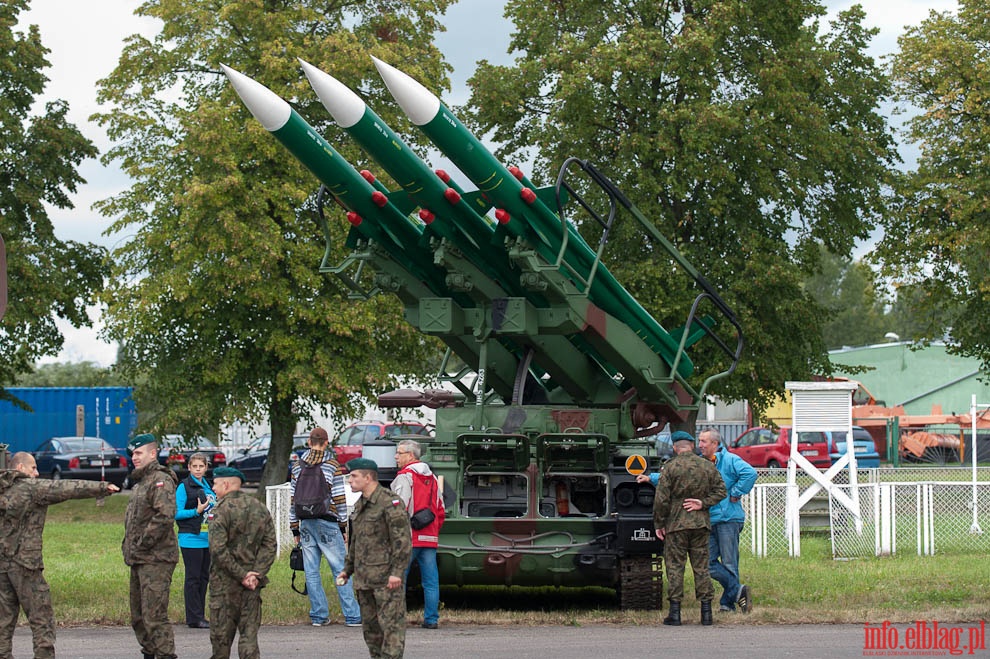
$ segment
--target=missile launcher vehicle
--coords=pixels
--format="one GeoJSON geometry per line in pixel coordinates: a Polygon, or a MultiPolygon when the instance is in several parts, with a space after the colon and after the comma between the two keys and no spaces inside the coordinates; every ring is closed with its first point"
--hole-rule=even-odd
{"type": "Polygon", "coordinates": [[[447,347],[440,376],[453,386],[442,390],[400,390],[380,395],[379,405],[392,408],[427,406],[436,410],[435,437],[413,437],[423,445],[423,458],[441,479],[447,516],[439,538],[438,563],[442,585],[599,586],[617,589],[622,608],[660,609],[662,594],[662,544],[655,536],[652,519],[653,486],[636,483],[635,475],[662,467],[653,437],[668,423],[678,427],[690,424],[711,384],[733,373],[744,345],[736,316],[704,278],[605,175],[591,163],[571,158],[562,164],[554,186],[539,190],[517,169],[502,165],[435,95],[400,70],[374,60],[388,88],[409,118],[477,189],[467,192],[445,171],[433,171],[354,92],[324,72],[303,61],[305,74],[331,116],[401,188],[390,190],[369,171],[358,172],[277,94],[230,68],[223,69],[253,115],[323,183],[320,198],[332,198],[350,221],[349,256],[339,264],[325,257],[320,269],[337,276],[355,298],[392,293],[402,302],[406,320],[424,334],[439,338],[447,347]],[[601,259],[609,236],[620,219],[633,220],[658,251],[696,283],[698,295],[683,326],[667,332],[610,273],[601,259]],[[711,372],[696,367],[687,353],[701,341],[710,342],[722,367],[711,372]],[[578,232],[577,223],[586,223],[602,233],[595,249],[578,232]]]}

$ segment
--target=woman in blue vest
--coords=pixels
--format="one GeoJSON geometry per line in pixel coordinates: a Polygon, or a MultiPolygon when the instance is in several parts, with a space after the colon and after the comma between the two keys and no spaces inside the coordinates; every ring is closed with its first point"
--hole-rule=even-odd
{"type": "Polygon", "coordinates": [[[191,628],[209,629],[209,623],[205,617],[205,601],[209,579],[210,557],[207,524],[207,516],[216,502],[216,495],[205,478],[209,463],[207,455],[203,453],[195,453],[188,460],[189,476],[176,487],[176,519],[178,526],[178,542],[185,569],[184,595],[186,623],[191,628]]]}

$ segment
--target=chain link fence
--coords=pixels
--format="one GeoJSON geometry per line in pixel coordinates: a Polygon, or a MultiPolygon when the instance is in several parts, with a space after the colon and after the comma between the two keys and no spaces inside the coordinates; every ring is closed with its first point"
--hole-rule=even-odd
{"type": "MultiPolygon", "coordinates": [[[[800,516],[801,534],[827,533],[831,540],[833,556],[838,559],[902,552],[916,552],[920,554],[990,553],[990,467],[979,467],[974,488],[972,467],[904,467],[857,470],[857,479],[860,513],[859,519],[832,495],[822,490],[803,507],[800,516]]],[[[760,474],[756,487],[743,501],[748,516],[740,543],[758,557],[789,555],[787,529],[787,475],[785,470],[758,470],[760,474]]],[[[852,497],[847,474],[839,474],[835,481],[840,491],[852,497]]],[[[815,481],[806,474],[798,473],[797,491],[802,492],[815,481]]]]}

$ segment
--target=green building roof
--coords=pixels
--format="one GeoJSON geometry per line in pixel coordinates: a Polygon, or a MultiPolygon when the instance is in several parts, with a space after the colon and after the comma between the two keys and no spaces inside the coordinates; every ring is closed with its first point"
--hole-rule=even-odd
{"type": "Polygon", "coordinates": [[[934,405],[941,405],[942,413],[969,413],[972,395],[977,395],[977,403],[984,404],[990,403],[990,385],[986,382],[988,374],[980,370],[980,360],[948,354],[946,346],[940,343],[922,347],[906,342],[889,343],[830,351],[829,355],[838,375],[859,381],[879,400],[890,406],[903,405],[907,414],[930,414],[934,405]],[[870,367],[870,371],[854,374],[842,367],[863,366],[870,367]]]}

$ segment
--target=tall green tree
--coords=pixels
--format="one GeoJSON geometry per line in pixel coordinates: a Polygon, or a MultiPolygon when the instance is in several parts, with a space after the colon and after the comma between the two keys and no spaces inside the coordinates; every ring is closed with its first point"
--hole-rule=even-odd
{"type": "MultiPolygon", "coordinates": [[[[897,158],[889,128],[876,107],[889,91],[887,77],[865,51],[876,31],[863,27],[864,13],[859,5],[839,14],[826,30],[820,23],[822,3],[805,0],[577,0],[562,2],[508,1],[505,10],[516,26],[509,49],[519,52],[511,67],[482,63],[470,82],[473,92],[469,103],[475,125],[503,145],[499,155],[535,156],[537,180],[553,174],[567,155],[596,162],[724,295],[739,316],[748,342],[743,362],[733,378],[722,381],[717,392],[729,398],[747,398],[759,408],[785,381],[831,370],[820,329],[828,316],[801,285],[815,269],[821,244],[836,254],[848,255],[856,240],[866,238],[883,207],[882,186],[897,158]]],[[[683,323],[695,291],[628,222],[610,240],[610,269],[665,327],[683,323]]],[[[699,348],[693,360],[701,367],[724,366],[724,360],[699,348]]]]}
{"type": "Polygon", "coordinates": [[[820,269],[805,282],[806,290],[818,304],[827,310],[828,318],[821,330],[826,347],[830,350],[848,346],[862,346],[883,341],[886,333],[897,328],[888,325],[885,309],[886,300],[879,287],[875,273],[866,263],[836,256],[821,248],[820,269]]]}
{"type": "Polygon", "coordinates": [[[990,369],[990,234],[990,105],[990,8],[985,1],[960,0],[958,12],[933,13],[922,24],[909,28],[899,40],[900,50],[893,59],[892,72],[899,99],[921,110],[907,122],[906,138],[921,149],[916,169],[897,178],[898,202],[885,222],[885,236],[875,253],[885,272],[899,287],[913,287],[914,316],[925,320],[927,339],[949,335],[951,351],[981,359],[985,369],[990,369]],[[946,305],[955,309],[953,313],[944,313],[946,305]]]}
{"type": "MultiPolygon", "coordinates": [[[[119,218],[112,228],[133,237],[114,251],[114,282],[106,294],[108,335],[122,342],[120,361],[126,372],[145,372],[148,378],[135,395],[161,411],[153,426],[206,434],[223,421],[270,419],[272,443],[262,485],[284,481],[293,432],[314,408],[331,405],[341,418],[355,414],[358,403],[393,385],[396,376],[419,376],[434,348],[405,324],[400,306],[389,296],[358,305],[318,269],[325,247],[311,208],[318,182],[247,112],[218,66],[224,62],[279,93],[357,165],[363,159],[332,122],[303,76],[296,58],[303,58],[363,92],[386,119],[398,121],[394,103],[377,102],[385,90],[368,55],[400,63],[417,75],[445,83],[448,69],[429,37],[439,29],[436,17],[449,0],[384,0],[369,2],[148,0],[137,13],[162,20],[164,29],[153,40],[131,36],[114,72],[100,84],[100,100],[114,104],[115,110],[97,117],[117,144],[104,159],[119,162],[134,181],[133,187],[99,206],[105,214],[119,218]]],[[[334,250],[342,257],[347,224],[342,213],[329,210],[334,250]]]]}
{"type": "Polygon", "coordinates": [[[32,106],[48,80],[43,71],[50,66],[36,25],[29,26],[26,33],[14,30],[19,14],[27,8],[28,0],[13,0],[0,4],[0,231],[6,244],[9,305],[0,326],[0,399],[12,400],[2,385],[12,383],[18,374],[29,372],[39,357],[59,354],[64,340],[55,322],[61,317],[75,327],[92,325],[85,310],[103,286],[105,249],[92,245],[58,239],[45,204],[62,210],[73,207],[69,197],[83,180],[76,169],[84,159],[97,156],[97,150],[66,117],[69,105],[60,100],[48,102],[40,114],[32,113],[32,106]]]}
{"type": "Polygon", "coordinates": [[[101,367],[94,362],[84,361],[73,363],[51,363],[38,366],[33,372],[20,375],[16,382],[17,386],[30,387],[93,387],[130,386],[113,369],[101,367]]]}

